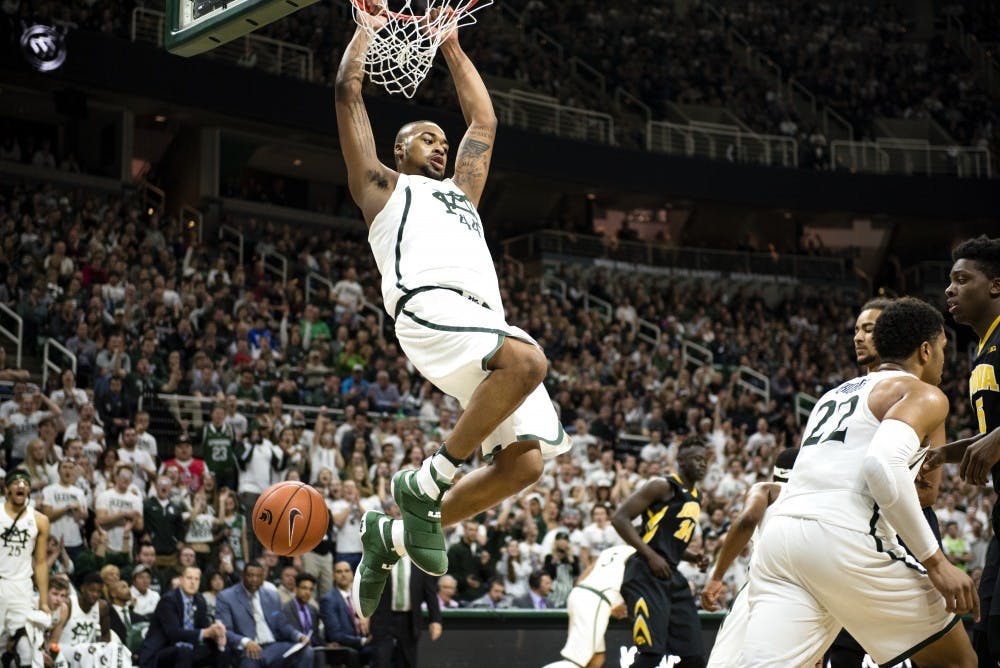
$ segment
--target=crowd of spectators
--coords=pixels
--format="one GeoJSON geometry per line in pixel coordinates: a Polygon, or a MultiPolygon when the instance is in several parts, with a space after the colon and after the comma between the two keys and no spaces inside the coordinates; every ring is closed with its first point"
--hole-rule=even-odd
{"type": "Polygon", "coordinates": [[[986,146],[995,142],[1000,128],[995,104],[979,79],[972,61],[952,42],[939,33],[923,40],[915,36],[915,26],[891,3],[799,3],[788,0],[772,0],[756,3],[727,3],[724,9],[727,22],[781,66],[784,73],[799,80],[823,102],[850,120],[859,139],[879,136],[874,125],[877,118],[933,118],[960,144],[986,146]]]}
{"type": "MultiPolygon", "coordinates": [[[[34,388],[23,370],[6,368],[12,394],[2,406],[4,468],[25,467],[32,473],[34,503],[53,518],[52,565],[78,579],[110,564],[128,572],[138,562],[151,568],[155,588],[170,588],[178,568],[193,561],[205,569],[204,587],[231,582],[247,561],[262,560],[276,579],[284,568],[321,570],[317,595],[331,588],[329,576],[307,558],[286,560],[261,550],[244,515],[262,491],[280,479],[303,479],[317,486],[328,500],[334,525],[320,553],[354,564],[360,555],[359,520],[364,510],[388,504],[387,481],[401,467],[416,467],[449,435],[460,408],[419,377],[368,303],[380,305],[377,271],[364,242],[253,221],[245,223],[246,265],[216,247],[201,244],[174,219],[150,213],[129,198],[19,186],[0,188],[0,232],[2,240],[0,301],[24,317],[26,354],[36,356],[38,343],[50,337],[77,355],[77,371],[50,375],[48,387],[34,388]],[[260,257],[267,250],[291,259],[285,286],[262,267],[260,257]],[[309,271],[331,280],[333,291],[319,285],[306,300],[303,285],[309,271]],[[161,511],[172,503],[177,511],[168,523],[161,511]]],[[[655,278],[563,267],[557,274],[570,287],[565,297],[540,289],[539,283],[501,266],[501,283],[509,318],[537,336],[552,364],[547,384],[576,447],[549,465],[537,486],[451,531],[451,568],[457,602],[502,605],[528,591],[531,573],[548,575],[550,605],[562,606],[574,579],[602,549],[620,540],[607,522],[611,513],[643,480],[672,471],[678,441],[697,432],[712,444],[699,543],[713,558],[748,485],[769,477],[774,456],[801,438],[793,400],[798,391],[814,395],[856,373],[851,344],[853,320],[862,295],[802,286],[775,292],[756,285],[655,278]],[[747,365],[771,379],[769,400],[747,390],[734,370],[747,365]],[[712,351],[714,366],[687,365],[680,345],[688,339],[712,351]],[[616,305],[608,321],[583,306],[587,292],[616,305]],[[639,318],[656,324],[662,341],[656,346],[638,337],[639,318]]],[[[949,469],[939,505],[956,554],[978,568],[992,496],[965,485],[949,469]]],[[[949,436],[965,435],[972,420],[966,397],[967,359],[958,353],[943,386],[953,402],[949,436]]],[[[735,593],[743,572],[742,564],[730,570],[730,590],[735,593]]],[[[696,587],[704,576],[688,572],[696,587]]]]}
{"type": "Polygon", "coordinates": [[[962,22],[962,28],[968,33],[976,36],[980,43],[987,47],[995,46],[1000,38],[1000,6],[988,0],[958,0],[945,4],[941,9],[941,17],[952,16],[962,22]]]}
{"type": "MultiPolygon", "coordinates": [[[[876,118],[933,118],[960,144],[995,147],[1000,129],[996,109],[971,60],[940,32],[918,39],[912,22],[890,3],[801,3],[785,0],[745,3],[719,2],[719,11],[709,11],[703,2],[613,5],[590,0],[573,0],[549,5],[535,0],[512,0],[505,5],[476,13],[479,25],[468,30],[490,35],[490,40],[468,39],[463,43],[482,73],[503,88],[514,86],[551,96],[563,104],[616,112],[595,90],[596,84],[571,66],[573,59],[580,59],[604,76],[607,92],[620,87],[646,103],[655,119],[677,119],[670,106],[676,103],[725,108],[754,131],[797,138],[800,146],[800,166],[822,168],[829,166],[828,141],[812,119],[801,116],[783,91],[750,67],[742,46],[727,37],[731,27],[780,66],[784,79],[795,78],[852,124],[856,139],[877,137],[876,118]]],[[[261,34],[312,49],[315,81],[330,84],[340,54],[354,28],[349,2],[322,0],[260,30],[261,34]]],[[[162,3],[122,0],[112,3],[3,3],[3,12],[19,19],[49,20],[128,37],[134,6],[162,9],[162,3]]],[[[998,21],[993,3],[966,1],[943,7],[940,15],[954,15],[985,36],[998,21]]],[[[458,110],[452,85],[444,85],[442,64],[418,90],[414,103],[458,110]]],[[[267,54],[251,54],[244,64],[268,69],[267,54]]],[[[624,129],[621,142],[642,144],[640,134],[624,129]]],[[[34,146],[21,150],[23,161],[35,159],[34,146]]],[[[633,127],[623,116],[621,128],[633,127]]],[[[372,86],[368,94],[385,94],[372,86]]]]}

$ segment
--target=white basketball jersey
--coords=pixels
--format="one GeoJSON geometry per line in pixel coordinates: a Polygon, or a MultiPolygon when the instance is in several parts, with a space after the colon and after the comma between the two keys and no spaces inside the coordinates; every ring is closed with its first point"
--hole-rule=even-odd
{"type": "Polygon", "coordinates": [[[394,315],[397,300],[408,292],[421,287],[433,286],[454,288],[474,296],[490,308],[503,312],[497,276],[478,213],[474,205],[450,179],[438,181],[423,176],[400,174],[396,187],[385,206],[375,217],[369,230],[369,242],[382,278],[382,292],[385,308],[390,315],[394,315]]]}
{"type": "MultiPolygon", "coordinates": [[[[829,524],[864,533],[896,543],[896,533],[881,516],[864,480],[862,465],[870,443],[880,423],[869,410],[868,396],[880,381],[909,374],[901,371],[887,370],[872,373],[846,382],[822,396],[811,412],[790,480],[769,514],[773,516],[781,515],[820,520],[829,524]]],[[[909,462],[914,478],[927,448],[922,446],[909,462]]]]}
{"type": "Polygon", "coordinates": [[[14,518],[9,515],[5,508],[0,507],[0,579],[21,580],[32,578],[32,561],[38,533],[34,509],[29,506],[24,511],[15,524],[14,518]]]}
{"type": "Polygon", "coordinates": [[[625,563],[635,552],[635,548],[628,545],[620,545],[603,550],[598,556],[594,567],[590,573],[580,584],[603,593],[613,606],[623,601],[620,591],[624,575],[625,563]]]}
{"type": "Polygon", "coordinates": [[[59,642],[68,645],[79,645],[98,642],[100,638],[100,607],[99,602],[95,602],[88,612],[83,612],[79,603],[75,602],[59,642]]]}

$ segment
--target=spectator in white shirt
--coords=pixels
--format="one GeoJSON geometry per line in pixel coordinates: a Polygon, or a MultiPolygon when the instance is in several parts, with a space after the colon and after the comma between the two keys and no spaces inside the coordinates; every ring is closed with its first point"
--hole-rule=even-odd
{"type": "Polygon", "coordinates": [[[158,447],[156,438],[148,430],[150,422],[150,414],[146,411],[138,411],[135,416],[135,427],[137,442],[137,448],[147,453],[155,459],[158,455],[158,447]]]}
{"type": "Polygon", "coordinates": [[[136,427],[128,427],[122,432],[118,451],[119,461],[132,465],[135,476],[135,484],[140,490],[140,495],[144,496],[148,486],[148,481],[154,480],[157,472],[155,463],[151,455],[146,450],[137,448],[138,440],[136,427]]]}
{"type": "Polygon", "coordinates": [[[75,375],[72,369],[65,369],[61,375],[62,384],[61,388],[53,392],[51,396],[53,403],[60,407],[64,424],[76,423],[79,419],[79,411],[82,406],[90,403],[87,393],[75,385],[75,375]]]}
{"type": "Polygon", "coordinates": [[[108,549],[119,552],[131,552],[131,534],[133,530],[141,532],[143,528],[143,512],[142,499],[129,489],[134,476],[130,466],[120,466],[116,471],[114,487],[106,490],[98,496],[96,503],[97,516],[96,520],[99,527],[107,531],[109,538],[108,549]]]}
{"type": "Polygon", "coordinates": [[[732,459],[726,473],[715,488],[715,495],[717,499],[728,502],[743,496],[748,489],[748,485],[744,475],[744,468],[742,462],[738,459],[732,459]]]}
{"type": "Polygon", "coordinates": [[[583,528],[581,545],[580,549],[581,567],[585,569],[603,550],[613,546],[625,544],[623,540],[611,524],[608,509],[605,505],[595,505],[591,510],[591,523],[583,528]]]}
{"type": "Polygon", "coordinates": [[[616,474],[614,467],[614,451],[609,449],[602,452],[600,456],[600,463],[599,467],[591,472],[587,478],[587,484],[596,487],[602,485],[614,485],[616,474]]]}
{"type": "Polygon", "coordinates": [[[338,317],[345,313],[354,314],[359,311],[363,302],[364,294],[363,289],[357,279],[357,270],[353,267],[349,267],[345,272],[343,278],[335,284],[331,293],[331,298],[335,305],[335,312],[338,317]]]}
{"type": "Polygon", "coordinates": [[[133,613],[149,618],[153,614],[160,598],[160,594],[150,588],[152,581],[152,573],[149,567],[140,563],[133,568],[131,578],[132,582],[131,591],[134,600],[133,613]]]}
{"type": "Polygon", "coordinates": [[[662,463],[667,460],[670,453],[670,449],[662,443],[662,435],[660,431],[655,430],[650,433],[650,441],[642,447],[640,451],[640,459],[644,461],[659,461],[662,463]]]}
{"type": "Polygon", "coordinates": [[[775,435],[769,432],[769,426],[766,419],[760,418],[757,422],[757,431],[750,436],[747,441],[746,448],[747,452],[752,455],[760,453],[762,449],[766,452],[772,452],[776,443],[775,435]]]}
{"type": "Polygon", "coordinates": [[[58,467],[59,482],[43,487],[41,510],[50,520],[50,536],[61,540],[69,556],[74,559],[84,549],[82,527],[87,517],[87,500],[83,492],[76,484],[78,476],[78,468],[75,461],[63,458],[58,467]]]}

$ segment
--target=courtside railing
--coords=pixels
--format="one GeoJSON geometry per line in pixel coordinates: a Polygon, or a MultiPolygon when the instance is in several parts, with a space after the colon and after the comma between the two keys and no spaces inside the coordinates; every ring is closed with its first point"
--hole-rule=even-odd
{"type": "Polygon", "coordinates": [[[796,140],[790,137],[755,133],[735,126],[703,123],[680,124],[662,121],[649,121],[646,135],[647,149],[651,151],[683,156],[742,163],[751,163],[771,166],[798,167],[798,145],[796,140]]]}
{"type": "Polygon", "coordinates": [[[559,104],[555,98],[514,89],[506,92],[490,91],[498,118],[503,124],[546,134],[550,134],[569,139],[613,145],[615,141],[615,131],[614,120],[610,114],[559,104]]]}
{"type": "Polygon", "coordinates": [[[287,257],[279,253],[265,249],[261,256],[265,273],[271,273],[278,279],[283,287],[287,285],[288,273],[288,261],[287,257]]]}
{"type": "MultiPolygon", "coordinates": [[[[253,34],[222,44],[211,51],[212,56],[249,68],[258,69],[274,74],[298,78],[307,81],[312,81],[314,66],[312,50],[297,44],[253,34]]],[[[163,12],[138,6],[132,11],[131,38],[133,42],[141,42],[163,47],[165,16],[163,12]]]]}
{"type": "Polygon", "coordinates": [[[553,293],[558,295],[564,301],[567,297],[567,285],[565,281],[550,275],[543,275],[541,278],[541,283],[543,290],[547,293],[553,293]]]}
{"type": "Polygon", "coordinates": [[[77,356],[67,348],[54,339],[48,338],[45,342],[43,349],[42,388],[48,387],[48,377],[51,370],[58,377],[67,366],[63,366],[68,362],[69,367],[76,375],[77,369],[77,356]],[[57,363],[54,358],[53,349],[62,356],[61,363],[57,363]]]}
{"type": "Polygon", "coordinates": [[[765,405],[770,401],[770,380],[766,375],[752,368],[745,366],[741,366],[736,370],[737,378],[736,382],[737,386],[760,397],[764,401],[765,405]]]}
{"type": "Polygon", "coordinates": [[[11,322],[11,329],[4,325],[0,324],[0,335],[8,339],[14,344],[16,352],[15,357],[15,368],[20,369],[22,361],[23,325],[23,320],[19,315],[4,304],[0,303],[0,322],[6,320],[11,322]]]}
{"type": "Polygon", "coordinates": [[[244,265],[244,252],[245,238],[242,232],[232,226],[224,224],[220,226],[218,234],[219,244],[221,248],[231,250],[237,254],[240,266],[244,265]]]}
{"type": "Polygon", "coordinates": [[[949,175],[961,178],[992,178],[992,172],[990,151],[987,147],[947,146],[933,145],[924,140],[900,139],[879,139],[874,142],[840,140],[831,142],[831,168],[836,169],[845,169],[850,171],[882,174],[929,175],[949,175]]]}
{"type": "Polygon", "coordinates": [[[651,344],[654,348],[658,347],[662,339],[662,330],[657,324],[647,319],[639,318],[636,335],[639,338],[651,344]]]}
{"type": "Polygon", "coordinates": [[[583,301],[584,309],[596,312],[605,322],[611,322],[613,318],[613,309],[611,303],[590,293],[583,294],[583,301]]]}
{"type": "Polygon", "coordinates": [[[810,394],[800,392],[795,394],[793,398],[796,425],[800,425],[808,420],[810,414],[818,399],[810,394]]]}
{"type": "Polygon", "coordinates": [[[714,354],[706,347],[687,339],[681,339],[682,366],[685,368],[692,364],[697,367],[714,365],[714,354]]]}

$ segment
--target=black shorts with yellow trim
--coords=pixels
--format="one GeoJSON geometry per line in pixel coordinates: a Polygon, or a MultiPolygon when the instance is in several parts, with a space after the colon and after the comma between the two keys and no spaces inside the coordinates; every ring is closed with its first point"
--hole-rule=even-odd
{"type": "Polygon", "coordinates": [[[660,655],[672,654],[681,657],[704,656],[701,627],[696,605],[687,580],[674,568],[670,579],[657,578],[651,571],[645,559],[636,553],[626,563],[622,591],[632,626],[633,641],[639,652],[660,655]]]}

